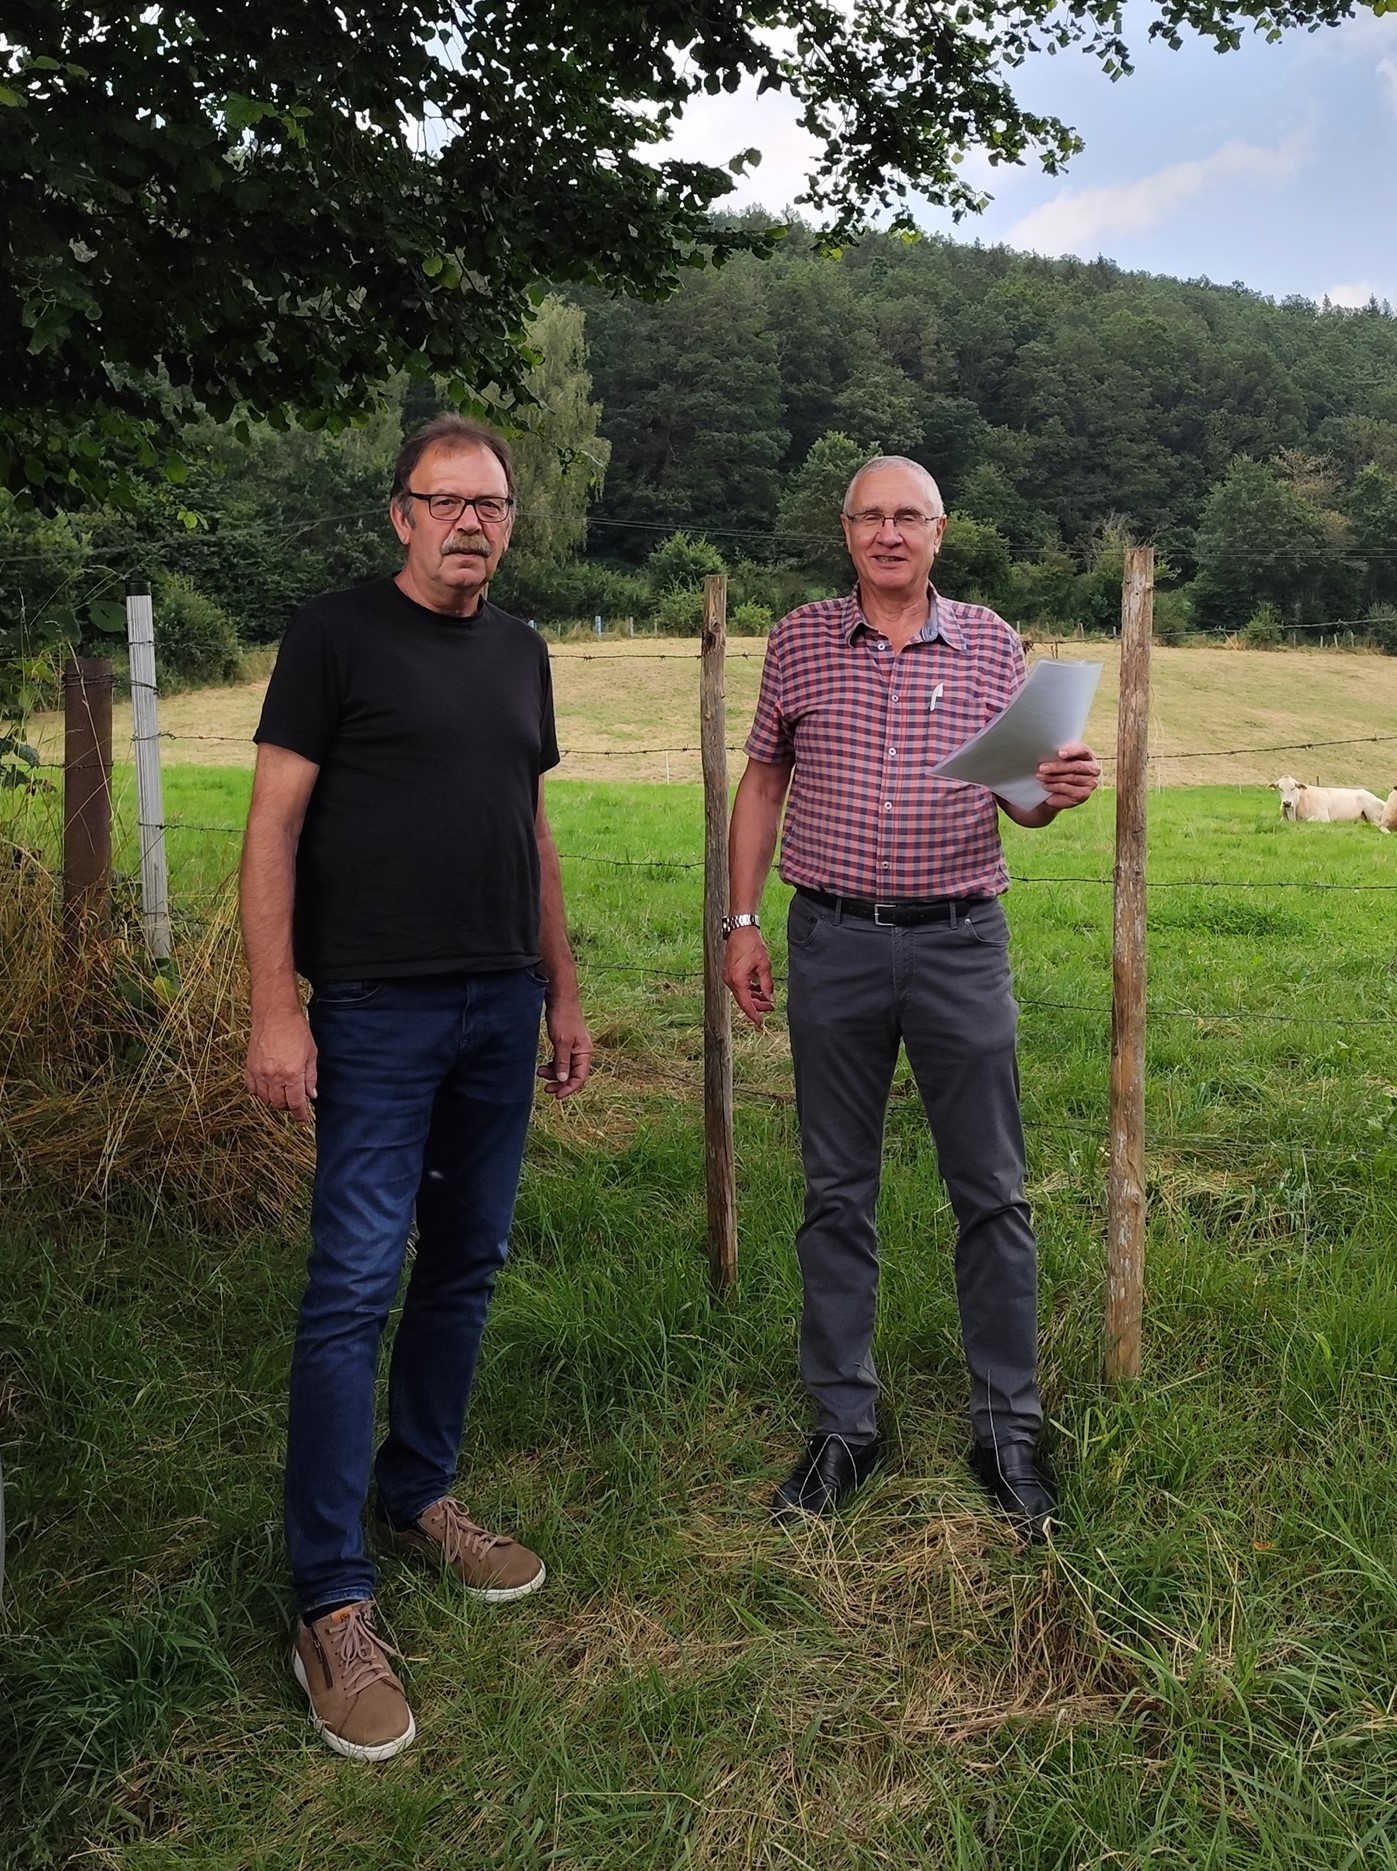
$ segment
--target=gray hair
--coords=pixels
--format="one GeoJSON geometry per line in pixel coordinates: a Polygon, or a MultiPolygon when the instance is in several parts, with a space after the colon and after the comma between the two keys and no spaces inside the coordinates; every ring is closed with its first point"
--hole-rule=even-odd
{"type": "Polygon", "coordinates": [[[452,412],[444,412],[429,420],[406,439],[394,465],[390,503],[406,514],[410,514],[405,497],[409,483],[422,456],[432,447],[441,446],[460,453],[480,447],[493,454],[504,471],[509,495],[514,496],[515,480],[512,453],[505,438],[488,425],[452,412]]]}
{"type": "Polygon", "coordinates": [[[932,506],[932,517],[943,517],[944,505],[936,481],[920,463],[904,456],[877,456],[865,461],[854,475],[845,494],[842,511],[847,514],[851,511],[850,504],[855,488],[862,477],[871,471],[892,468],[909,469],[923,481],[929,494],[932,506]]]}

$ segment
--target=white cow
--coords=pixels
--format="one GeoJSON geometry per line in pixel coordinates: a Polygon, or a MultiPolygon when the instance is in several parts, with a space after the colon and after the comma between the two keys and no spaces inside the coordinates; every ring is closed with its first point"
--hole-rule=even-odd
{"type": "Polygon", "coordinates": [[[1362,788],[1312,787],[1289,776],[1283,776],[1273,783],[1280,794],[1281,812],[1283,819],[1333,823],[1366,821],[1389,831],[1397,822],[1396,789],[1386,805],[1374,794],[1362,788]],[[1392,822],[1386,822],[1389,811],[1393,813],[1392,822]]]}
{"type": "Polygon", "coordinates": [[[1380,823],[1380,829],[1386,832],[1397,830],[1397,787],[1390,792],[1384,807],[1380,823]]]}

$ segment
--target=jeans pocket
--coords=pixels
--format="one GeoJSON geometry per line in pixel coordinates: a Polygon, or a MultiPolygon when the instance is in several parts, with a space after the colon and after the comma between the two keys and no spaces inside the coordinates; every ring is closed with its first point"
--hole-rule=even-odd
{"type": "Polygon", "coordinates": [[[523,970],[527,978],[531,983],[542,990],[546,991],[550,984],[550,978],[544,969],[538,965],[530,965],[523,970]]]}
{"type": "Polygon", "coordinates": [[[788,912],[787,923],[787,934],[788,948],[800,950],[809,948],[813,943],[822,924],[822,919],[811,906],[797,897],[792,899],[788,912]]]}
{"type": "Polygon", "coordinates": [[[337,980],[312,983],[312,1000],[319,1007],[358,1007],[368,1004],[382,991],[384,983],[378,979],[337,980]]]}
{"type": "Polygon", "coordinates": [[[996,898],[975,905],[961,917],[959,925],[976,942],[987,947],[1008,947],[1008,925],[1003,909],[996,898]]]}

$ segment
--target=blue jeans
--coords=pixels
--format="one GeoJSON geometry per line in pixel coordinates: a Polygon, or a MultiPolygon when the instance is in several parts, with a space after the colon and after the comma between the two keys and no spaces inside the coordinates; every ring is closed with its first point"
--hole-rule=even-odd
{"type": "Polygon", "coordinates": [[[317,1158],[311,1220],[312,1248],[292,1359],[284,1523],[292,1574],[302,1611],[370,1595],[375,1583],[361,1525],[372,1462],[380,1511],[403,1526],[450,1490],[489,1301],[506,1254],[533,1095],[544,982],[537,970],[320,983],[308,1009],[318,1053],[317,1158]],[[415,1205],[418,1241],[390,1366],[387,1435],[374,1459],[375,1385],[379,1345],[400,1280],[415,1205]]]}

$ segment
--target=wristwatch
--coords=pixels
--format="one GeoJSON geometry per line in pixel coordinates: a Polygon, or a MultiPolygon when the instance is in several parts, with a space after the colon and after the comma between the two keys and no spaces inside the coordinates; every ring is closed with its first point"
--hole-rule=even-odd
{"type": "Polygon", "coordinates": [[[737,929],[747,927],[760,928],[759,916],[755,913],[737,913],[723,916],[720,925],[722,936],[726,939],[737,929]]]}

